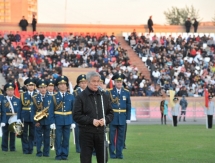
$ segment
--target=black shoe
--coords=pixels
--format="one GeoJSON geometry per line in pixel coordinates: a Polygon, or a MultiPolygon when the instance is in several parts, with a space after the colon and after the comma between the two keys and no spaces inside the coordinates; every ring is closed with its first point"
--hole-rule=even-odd
{"type": "Polygon", "coordinates": [[[62,160],[68,160],[68,158],[62,158],[62,160]]]}

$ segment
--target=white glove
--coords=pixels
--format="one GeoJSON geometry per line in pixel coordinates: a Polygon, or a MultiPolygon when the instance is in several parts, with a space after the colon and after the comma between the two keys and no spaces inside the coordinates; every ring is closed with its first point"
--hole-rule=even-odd
{"type": "Polygon", "coordinates": [[[128,124],[132,122],[130,120],[126,120],[127,125],[128,124]]]}
{"type": "Polygon", "coordinates": [[[74,123],[71,124],[71,129],[74,129],[76,126],[76,124],[74,123]]]}
{"type": "Polygon", "coordinates": [[[5,123],[1,123],[1,127],[4,127],[5,125],[5,123]]]}
{"type": "Polygon", "coordinates": [[[20,119],[19,118],[16,122],[19,124],[22,123],[20,119]]]}
{"type": "Polygon", "coordinates": [[[56,125],[55,124],[51,124],[50,127],[52,129],[56,129],[56,125]]]}

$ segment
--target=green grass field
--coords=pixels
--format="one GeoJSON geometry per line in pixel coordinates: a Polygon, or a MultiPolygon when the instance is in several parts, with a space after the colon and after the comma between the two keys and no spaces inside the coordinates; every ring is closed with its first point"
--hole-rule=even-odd
{"type": "MultiPolygon", "coordinates": [[[[128,128],[127,139],[126,143],[128,148],[123,151],[124,156],[124,160],[114,159],[109,159],[108,163],[215,163],[215,133],[214,129],[210,130],[206,130],[204,125],[182,125],[175,128],[169,125],[165,126],[157,125],[129,125],[128,128]]],[[[55,154],[52,150],[49,158],[41,157],[39,158],[35,156],[36,148],[34,150],[34,154],[30,155],[22,155],[21,144],[20,139],[17,139],[16,144],[17,152],[4,152],[0,151],[0,163],[50,163],[54,161],[55,154]]],[[[73,144],[73,139],[71,138],[70,147],[69,162],[75,163],[79,163],[79,154],[75,153],[75,148],[73,144]]],[[[94,155],[93,157],[93,163],[97,163],[94,155]]]]}

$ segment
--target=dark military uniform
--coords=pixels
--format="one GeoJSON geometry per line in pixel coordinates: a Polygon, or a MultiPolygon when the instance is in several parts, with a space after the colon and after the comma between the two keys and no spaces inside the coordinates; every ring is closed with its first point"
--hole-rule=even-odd
{"type": "MultiPolygon", "coordinates": [[[[1,114],[2,118],[2,122],[6,124],[4,125],[6,126],[2,127],[3,136],[2,137],[2,143],[1,145],[2,151],[8,151],[8,139],[10,143],[10,151],[14,151],[16,150],[15,145],[15,133],[9,131],[9,120],[12,116],[16,116],[19,111],[20,111],[21,107],[21,103],[20,99],[14,96],[10,97],[11,96],[5,96],[4,98],[1,94],[1,97],[3,97],[2,105],[2,110],[1,114]]],[[[4,86],[4,91],[6,91],[8,89],[15,89],[15,85],[13,83],[9,83],[4,86]]]]}
{"type": "MultiPolygon", "coordinates": [[[[34,139],[35,129],[34,122],[34,118],[35,112],[34,114],[35,109],[33,103],[32,97],[36,95],[37,95],[37,93],[33,91],[32,92],[28,91],[26,92],[21,93],[21,100],[22,106],[21,110],[18,114],[18,119],[24,122],[24,126],[23,133],[21,138],[22,142],[22,147],[24,155],[25,154],[32,154],[33,150],[34,139]]],[[[31,84],[35,85],[35,81],[33,79],[29,78],[25,80],[24,84],[27,85],[31,85],[31,84]]]]}
{"type": "MultiPolygon", "coordinates": [[[[80,144],[79,139],[79,128],[77,123],[76,122],[75,133],[75,138],[76,152],[79,153],[81,152],[80,144]]],[[[83,75],[79,75],[76,81],[77,82],[77,86],[81,81],[85,81],[86,79],[86,75],[82,74],[83,75]]],[[[76,86],[76,91],[75,89],[73,94],[75,98],[76,96],[77,98],[77,94],[78,95],[83,91],[80,87],[76,86]]]]}
{"type": "MultiPolygon", "coordinates": [[[[53,107],[50,107],[50,116],[51,124],[56,126],[55,135],[56,135],[55,142],[56,155],[55,159],[58,160],[67,160],[67,159],[69,152],[69,146],[70,130],[71,124],[73,124],[74,123],[72,115],[73,105],[74,100],[74,96],[66,92],[63,93],[59,91],[60,92],[58,92],[51,97],[53,97],[52,101],[53,103],[53,107]]],[[[56,80],[56,81],[55,85],[58,86],[58,84],[63,83],[67,84],[68,87],[68,78],[65,76],[59,76],[56,80]]]]}
{"type": "MultiPolygon", "coordinates": [[[[111,98],[113,111],[114,111],[114,118],[112,122],[110,124],[110,157],[113,158],[117,158],[121,159],[123,158],[122,149],[123,151],[125,132],[125,127],[127,122],[130,121],[131,111],[131,106],[130,95],[129,91],[123,88],[122,88],[119,90],[116,89],[116,87],[114,88],[109,90],[109,93],[111,98]],[[115,138],[117,132],[117,135],[116,146],[114,142],[115,138]]],[[[111,79],[116,80],[123,80],[124,76],[123,75],[119,75],[117,74],[111,79]]]]}
{"type": "MultiPolygon", "coordinates": [[[[40,120],[35,120],[35,123],[39,123],[40,125],[35,127],[36,137],[36,143],[37,151],[36,156],[41,157],[42,155],[47,157],[49,156],[50,148],[50,121],[49,114],[50,110],[49,107],[51,106],[52,96],[46,94],[43,96],[42,94],[38,94],[32,98],[35,106],[35,111],[36,115],[40,112],[45,109],[49,109],[47,111],[48,116],[46,117],[44,117],[40,120]],[[43,151],[41,151],[42,144],[43,142],[43,151]]],[[[43,79],[41,79],[36,84],[38,88],[41,87],[45,87],[47,86],[47,82],[43,79]]]]}

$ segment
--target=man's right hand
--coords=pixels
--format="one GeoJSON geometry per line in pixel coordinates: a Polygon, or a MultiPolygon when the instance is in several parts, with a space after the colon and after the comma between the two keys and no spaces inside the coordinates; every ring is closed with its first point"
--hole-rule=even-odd
{"type": "Polygon", "coordinates": [[[93,125],[96,127],[98,127],[100,124],[100,120],[98,120],[94,119],[93,121],[93,125]]]}

